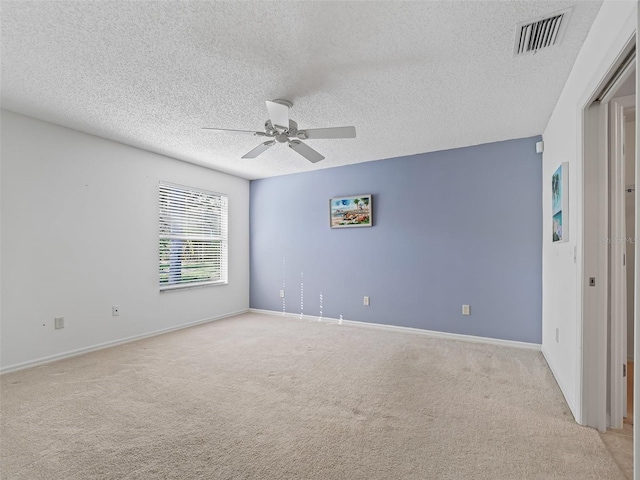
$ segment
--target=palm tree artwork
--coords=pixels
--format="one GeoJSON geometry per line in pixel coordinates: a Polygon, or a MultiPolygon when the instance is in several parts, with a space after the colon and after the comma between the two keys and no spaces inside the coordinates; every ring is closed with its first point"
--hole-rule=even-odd
{"type": "Polygon", "coordinates": [[[361,196],[344,197],[334,198],[330,200],[330,224],[331,228],[357,227],[368,226],[372,226],[371,217],[371,195],[359,195],[361,196]]]}

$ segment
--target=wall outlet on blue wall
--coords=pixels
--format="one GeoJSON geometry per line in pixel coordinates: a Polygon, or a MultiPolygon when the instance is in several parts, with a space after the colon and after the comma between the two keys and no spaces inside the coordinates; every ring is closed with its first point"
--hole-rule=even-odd
{"type": "Polygon", "coordinates": [[[370,297],[368,296],[364,296],[363,301],[363,305],[365,306],[369,306],[370,304],[370,297]]]}
{"type": "Polygon", "coordinates": [[[280,291],[280,298],[284,298],[285,296],[285,290],[283,289],[281,290],[280,291]]]}
{"type": "Polygon", "coordinates": [[[470,315],[470,306],[468,305],[462,305],[462,315],[470,315]]]}

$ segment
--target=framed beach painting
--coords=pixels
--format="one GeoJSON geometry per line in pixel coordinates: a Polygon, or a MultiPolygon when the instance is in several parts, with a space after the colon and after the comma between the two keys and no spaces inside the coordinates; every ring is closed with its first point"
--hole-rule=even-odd
{"type": "Polygon", "coordinates": [[[554,173],[552,176],[552,221],[553,225],[552,232],[552,242],[563,242],[568,241],[568,162],[563,162],[554,173]]]}
{"type": "Polygon", "coordinates": [[[363,194],[359,195],[330,198],[330,228],[367,227],[372,226],[372,194],[363,194]]]}

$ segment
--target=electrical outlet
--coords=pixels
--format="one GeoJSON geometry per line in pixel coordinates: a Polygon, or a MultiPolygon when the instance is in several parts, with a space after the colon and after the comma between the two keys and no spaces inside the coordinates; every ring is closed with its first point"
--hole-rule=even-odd
{"type": "Polygon", "coordinates": [[[280,291],[280,298],[285,298],[285,290],[283,289],[281,290],[280,291]]]}
{"type": "Polygon", "coordinates": [[[54,320],[55,329],[60,329],[64,328],[64,317],[55,317],[54,320]]]}
{"type": "Polygon", "coordinates": [[[470,306],[468,305],[462,305],[462,315],[470,315],[470,306]]]}
{"type": "Polygon", "coordinates": [[[363,305],[365,306],[369,306],[370,304],[370,297],[368,296],[364,296],[363,301],[363,305]]]}
{"type": "Polygon", "coordinates": [[[112,307],[112,316],[119,316],[119,306],[115,305],[113,306],[112,307]]]}

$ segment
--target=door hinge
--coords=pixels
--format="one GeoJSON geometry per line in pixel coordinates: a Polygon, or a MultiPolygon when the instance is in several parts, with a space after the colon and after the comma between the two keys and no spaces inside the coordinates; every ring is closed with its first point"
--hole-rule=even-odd
{"type": "Polygon", "coordinates": [[[626,377],[627,375],[627,365],[625,364],[623,364],[623,377],[626,377]]]}

